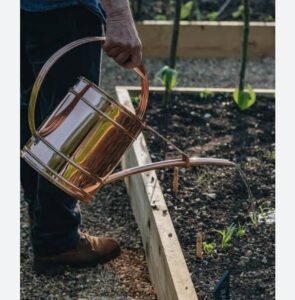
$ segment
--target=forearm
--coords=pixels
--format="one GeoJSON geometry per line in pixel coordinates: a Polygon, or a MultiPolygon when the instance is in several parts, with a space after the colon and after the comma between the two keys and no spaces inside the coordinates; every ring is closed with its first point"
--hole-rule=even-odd
{"type": "Polygon", "coordinates": [[[141,64],[142,56],[141,43],[133,18],[130,8],[128,0],[101,0],[107,15],[106,30],[106,40],[102,47],[105,52],[108,56],[113,58],[117,63],[127,68],[131,68],[137,66],[141,64]]]}
{"type": "Polygon", "coordinates": [[[107,15],[107,17],[114,18],[119,17],[117,18],[121,18],[122,16],[131,17],[132,19],[132,14],[130,9],[129,2],[128,0],[102,0],[102,3],[107,15]]]}

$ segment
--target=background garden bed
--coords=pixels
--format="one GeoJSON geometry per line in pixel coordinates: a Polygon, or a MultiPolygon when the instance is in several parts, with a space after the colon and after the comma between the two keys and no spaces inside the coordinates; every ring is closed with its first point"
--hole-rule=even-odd
{"type": "MultiPolygon", "coordinates": [[[[202,97],[191,94],[173,95],[173,102],[171,110],[171,118],[168,126],[170,138],[186,151],[202,156],[225,157],[240,163],[245,171],[254,195],[257,212],[260,216],[258,226],[253,225],[249,217],[249,211],[251,204],[247,199],[246,190],[235,170],[206,168],[191,170],[181,170],[180,189],[177,194],[172,192],[172,172],[166,171],[159,171],[158,173],[170,213],[177,232],[192,279],[197,290],[199,299],[212,299],[212,291],[216,283],[226,269],[231,271],[231,291],[233,299],[274,299],[274,183],[274,100],[267,97],[258,96],[256,104],[248,111],[241,113],[236,107],[230,97],[223,94],[211,96],[202,97]],[[231,241],[231,245],[226,249],[221,249],[220,242],[220,236],[211,229],[224,229],[231,224],[240,225],[246,230],[245,235],[240,237],[234,236],[231,241]],[[205,253],[202,260],[196,258],[196,234],[201,232],[206,243],[216,243],[216,248],[210,253],[205,253]]],[[[160,105],[162,97],[158,94],[152,94],[147,116],[147,122],[155,128],[165,132],[162,127],[164,117],[160,105]]],[[[164,146],[150,134],[147,138],[153,161],[165,158],[164,146]]],[[[178,155],[169,150],[168,157],[178,155]]]]}
{"type": "MultiPolygon", "coordinates": [[[[134,18],[137,20],[169,20],[173,18],[175,6],[171,3],[161,0],[132,0],[130,2],[133,12],[134,18]]],[[[257,21],[273,21],[275,18],[275,0],[256,0],[250,2],[251,10],[251,19],[257,21]]],[[[197,18],[204,20],[212,20],[212,19],[226,1],[222,0],[197,0],[199,11],[198,15],[194,11],[186,18],[195,20],[197,18]]],[[[236,0],[231,0],[228,7],[219,17],[221,20],[241,20],[242,16],[238,12],[242,1],[236,0]]],[[[182,5],[184,5],[192,0],[184,0],[182,5]]]]}
{"type": "MultiPolygon", "coordinates": [[[[240,57],[241,49],[241,41],[243,29],[243,23],[235,21],[212,22],[204,21],[181,21],[180,24],[179,38],[177,51],[177,55],[182,58],[208,58],[216,57],[223,58],[227,57],[234,58],[240,57]]],[[[143,53],[145,58],[167,58],[169,54],[169,47],[171,40],[173,25],[173,21],[143,21],[136,24],[143,46],[143,53]]],[[[271,56],[274,57],[275,53],[275,22],[250,22],[249,53],[250,58],[271,56]]]]}

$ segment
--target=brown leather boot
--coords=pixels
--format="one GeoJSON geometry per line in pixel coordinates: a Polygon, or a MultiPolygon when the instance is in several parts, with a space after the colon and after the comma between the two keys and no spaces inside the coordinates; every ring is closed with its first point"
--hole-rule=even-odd
{"type": "Polygon", "coordinates": [[[107,262],[112,259],[120,255],[120,246],[114,239],[106,237],[95,237],[81,232],[79,242],[76,247],[66,252],[57,255],[49,256],[35,256],[34,258],[33,269],[39,274],[49,273],[52,274],[56,272],[62,271],[64,266],[68,265],[69,266],[78,268],[85,267],[94,267],[98,264],[102,264],[107,262]]]}

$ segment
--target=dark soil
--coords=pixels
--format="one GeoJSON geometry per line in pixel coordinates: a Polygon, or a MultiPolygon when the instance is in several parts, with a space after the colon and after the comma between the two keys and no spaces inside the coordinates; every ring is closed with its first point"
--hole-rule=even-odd
{"type": "MultiPolygon", "coordinates": [[[[199,299],[213,299],[213,289],[225,271],[230,270],[230,286],[231,299],[275,299],[275,226],[273,218],[275,205],[275,99],[258,96],[256,104],[247,111],[240,112],[229,95],[215,95],[203,98],[193,94],[172,95],[172,102],[166,130],[164,121],[168,116],[161,107],[162,99],[159,94],[152,94],[147,116],[147,123],[161,132],[168,135],[173,142],[192,155],[207,157],[227,158],[241,165],[246,175],[254,197],[255,209],[260,218],[256,227],[249,217],[252,202],[248,198],[246,188],[237,172],[230,168],[203,167],[191,169],[180,169],[180,187],[178,193],[172,193],[173,170],[158,172],[159,177],[171,216],[179,238],[199,299]],[[212,229],[223,230],[232,224],[241,225],[246,230],[245,235],[238,237],[235,232],[227,248],[221,248],[221,236],[212,229]],[[211,253],[203,252],[203,259],[196,258],[196,236],[200,232],[203,236],[203,242],[217,244],[211,253]]],[[[151,134],[146,134],[153,161],[179,155],[164,144],[151,134]]]]}
{"type": "MultiPolygon", "coordinates": [[[[151,0],[133,0],[130,1],[134,17],[137,20],[172,20],[175,12],[175,1],[151,0]]],[[[250,1],[251,15],[251,21],[275,21],[275,0],[256,0],[250,1]]],[[[219,11],[222,6],[225,2],[224,0],[198,0],[200,13],[198,19],[196,13],[189,17],[185,20],[212,20],[209,15],[219,11]]],[[[223,20],[242,20],[242,14],[235,15],[243,1],[237,0],[231,0],[230,4],[219,16],[216,20],[220,21],[223,20]]],[[[192,0],[186,0],[181,3],[186,3],[192,0]]]]}

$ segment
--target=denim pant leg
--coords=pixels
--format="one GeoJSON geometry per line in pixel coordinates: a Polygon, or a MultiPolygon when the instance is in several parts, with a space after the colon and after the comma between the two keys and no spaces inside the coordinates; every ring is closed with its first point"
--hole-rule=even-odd
{"type": "MultiPolygon", "coordinates": [[[[37,13],[22,12],[21,19],[22,30],[21,39],[22,51],[21,72],[22,81],[21,94],[21,145],[26,142],[30,134],[26,118],[30,93],[33,84],[33,80],[37,75],[40,69],[46,61],[53,53],[66,44],[80,38],[88,36],[100,36],[102,31],[100,18],[81,6],[47,12],[37,13]]],[[[79,226],[81,221],[80,208],[76,200],[59,189],[34,171],[22,161],[21,166],[21,179],[26,201],[29,203],[29,210],[32,221],[31,233],[34,253],[38,255],[56,254],[66,251],[75,245],[79,239],[79,226]]],[[[73,50],[60,59],[54,66],[45,80],[39,95],[36,116],[37,125],[45,119],[66,94],[69,88],[74,85],[79,75],[83,76],[98,84],[100,73],[101,49],[99,44],[92,43],[73,50]]]]}

